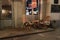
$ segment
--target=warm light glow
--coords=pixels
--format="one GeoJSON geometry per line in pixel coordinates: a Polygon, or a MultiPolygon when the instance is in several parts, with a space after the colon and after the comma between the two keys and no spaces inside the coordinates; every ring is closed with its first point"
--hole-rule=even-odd
{"type": "Polygon", "coordinates": [[[43,4],[43,0],[41,0],[41,4],[43,4]]]}
{"type": "Polygon", "coordinates": [[[37,3],[36,0],[32,0],[32,8],[36,8],[37,7],[37,3]]]}
{"type": "Polygon", "coordinates": [[[32,2],[32,8],[36,8],[37,7],[37,3],[36,2],[32,2]]]}
{"type": "Polygon", "coordinates": [[[7,11],[3,9],[2,12],[2,14],[5,14],[6,12],[7,11]]]}
{"type": "Polygon", "coordinates": [[[32,0],[32,2],[36,2],[36,0],[32,0]]]}

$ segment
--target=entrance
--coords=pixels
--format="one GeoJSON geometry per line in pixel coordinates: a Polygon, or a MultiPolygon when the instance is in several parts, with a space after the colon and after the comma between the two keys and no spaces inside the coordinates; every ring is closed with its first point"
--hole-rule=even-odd
{"type": "Polygon", "coordinates": [[[26,22],[38,22],[39,20],[40,12],[39,8],[40,10],[39,0],[26,0],[26,22]]]}

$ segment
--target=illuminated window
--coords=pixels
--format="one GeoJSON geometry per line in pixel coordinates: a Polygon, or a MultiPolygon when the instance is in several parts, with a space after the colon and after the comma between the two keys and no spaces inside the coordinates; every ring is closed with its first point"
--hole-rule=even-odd
{"type": "Polygon", "coordinates": [[[34,15],[37,14],[38,14],[39,7],[38,4],[38,0],[26,0],[26,10],[28,10],[28,12],[26,12],[27,14],[32,15],[32,11],[34,15]]]}
{"type": "Polygon", "coordinates": [[[10,2],[12,1],[6,0],[7,1],[2,0],[2,11],[1,16],[1,20],[11,20],[12,18],[12,10],[11,3],[10,2]]]}

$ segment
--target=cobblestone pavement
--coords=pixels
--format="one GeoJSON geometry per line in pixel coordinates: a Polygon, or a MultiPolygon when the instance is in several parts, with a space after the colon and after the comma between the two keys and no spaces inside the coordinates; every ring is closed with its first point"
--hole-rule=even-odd
{"type": "Polygon", "coordinates": [[[50,32],[42,33],[31,35],[24,36],[20,37],[17,37],[5,39],[0,39],[3,40],[60,40],[60,28],[59,28],[54,31],[50,32]]]}

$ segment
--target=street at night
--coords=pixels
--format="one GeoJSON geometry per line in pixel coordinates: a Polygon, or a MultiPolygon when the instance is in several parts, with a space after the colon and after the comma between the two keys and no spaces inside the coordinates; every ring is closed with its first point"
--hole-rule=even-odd
{"type": "Polygon", "coordinates": [[[17,36],[15,37],[3,39],[0,40],[60,40],[60,28],[59,28],[54,31],[42,33],[34,34],[22,36],[18,36],[17,38],[17,36]]]}
{"type": "Polygon", "coordinates": [[[0,0],[0,40],[60,40],[60,0],[0,0]]]}

